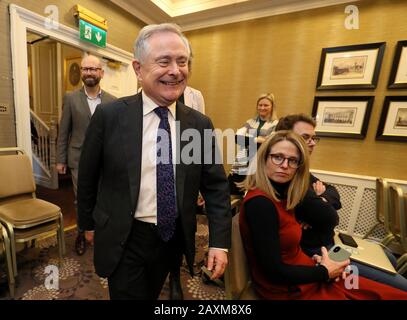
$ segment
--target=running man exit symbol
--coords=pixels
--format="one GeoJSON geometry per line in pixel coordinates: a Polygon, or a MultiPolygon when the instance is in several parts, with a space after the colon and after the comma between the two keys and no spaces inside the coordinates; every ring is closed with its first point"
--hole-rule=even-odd
{"type": "Polygon", "coordinates": [[[92,28],[90,26],[86,25],[85,27],[85,31],[84,36],[85,38],[91,40],[92,38],[92,28]]]}
{"type": "Polygon", "coordinates": [[[102,47],[106,47],[106,41],[107,33],[106,31],[91,24],[81,19],[79,21],[79,27],[80,39],[84,41],[89,42],[97,46],[102,47]]]}

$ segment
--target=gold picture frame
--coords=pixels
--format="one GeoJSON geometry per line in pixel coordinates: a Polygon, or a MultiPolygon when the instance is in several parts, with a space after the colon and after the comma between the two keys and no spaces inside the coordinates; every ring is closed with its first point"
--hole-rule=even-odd
{"type": "Polygon", "coordinates": [[[82,58],[83,57],[74,57],[70,58],[66,58],[64,63],[65,77],[64,76],[65,82],[65,90],[66,92],[70,92],[78,89],[82,87],[80,65],[82,58]]]}

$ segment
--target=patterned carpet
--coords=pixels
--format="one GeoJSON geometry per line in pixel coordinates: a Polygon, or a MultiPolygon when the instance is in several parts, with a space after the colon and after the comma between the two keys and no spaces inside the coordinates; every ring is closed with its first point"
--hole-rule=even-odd
{"type": "MultiPolygon", "coordinates": [[[[37,242],[36,248],[28,248],[19,252],[17,257],[19,273],[16,282],[15,299],[22,300],[105,300],[110,298],[107,287],[107,280],[102,278],[95,274],[93,264],[93,248],[89,249],[83,256],[77,256],[74,250],[74,243],[76,235],[76,230],[65,231],[66,249],[66,254],[63,260],[62,267],[59,267],[59,290],[52,289],[48,290],[45,286],[45,268],[49,265],[58,265],[58,250],[55,237],[50,237],[37,242]]],[[[181,269],[181,281],[184,293],[184,298],[188,300],[221,300],[225,298],[224,288],[212,283],[207,283],[199,273],[207,250],[207,228],[205,216],[198,216],[199,221],[196,236],[197,246],[195,270],[197,274],[192,278],[184,264],[181,269]]],[[[6,284],[4,282],[0,288],[0,300],[10,299],[6,284]]],[[[167,300],[170,294],[167,281],[160,295],[160,300],[167,300]]]]}

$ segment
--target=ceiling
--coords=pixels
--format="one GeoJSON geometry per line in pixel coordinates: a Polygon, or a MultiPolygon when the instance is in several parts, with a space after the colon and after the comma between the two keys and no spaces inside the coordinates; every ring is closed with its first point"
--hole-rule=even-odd
{"type": "Polygon", "coordinates": [[[179,24],[182,28],[185,31],[242,21],[275,15],[305,10],[358,1],[359,0],[109,0],[112,2],[147,24],[167,22],[173,22],[179,24]]]}

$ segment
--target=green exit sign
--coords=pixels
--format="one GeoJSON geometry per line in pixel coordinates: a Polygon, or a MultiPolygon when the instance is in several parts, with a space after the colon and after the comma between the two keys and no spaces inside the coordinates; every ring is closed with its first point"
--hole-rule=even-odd
{"type": "Polygon", "coordinates": [[[80,39],[85,41],[90,42],[95,45],[101,47],[106,47],[106,37],[107,33],[106,31],[91,24],[85,21],[80,19],[79,22],[80,39]]]}

